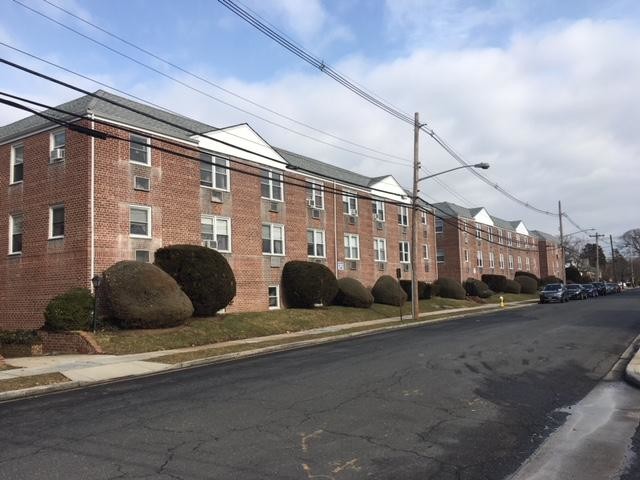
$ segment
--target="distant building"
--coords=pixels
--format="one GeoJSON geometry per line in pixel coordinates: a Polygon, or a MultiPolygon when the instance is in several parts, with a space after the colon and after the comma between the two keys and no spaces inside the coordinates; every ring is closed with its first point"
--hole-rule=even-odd
{"type": "Polygon", "coordinates": [[[561,248],[559,238],[550,234],[536,230],[532,231],[538,240],[538,249],[540,253],[540,271],[541,277],[551,276],[552,275],[565,280],[565,261],[564,254],[561,248]]]}

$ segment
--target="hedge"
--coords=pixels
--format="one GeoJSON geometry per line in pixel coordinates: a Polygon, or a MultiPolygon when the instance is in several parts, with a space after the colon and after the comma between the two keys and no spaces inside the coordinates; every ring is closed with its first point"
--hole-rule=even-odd
{"type": "Polygon", "coordinates": [[[466,291],[459,282],[450,278],[442,277],[437,279],[434,283],[437,287],[438,291],[438,295],[443,298],[449,298],[463,300],[466,298],[466,291]]]}
{"type": "MultiPolygon", "coordinates": [[[[432,297],[432,285],[423,281],[417,281],[418,293],[418,300],[429,299],[432,297]]],[[[412,297],[411,280],[399,280],[400,285],[401,287],[407,295],[407,299],[411,301],[412,297]]]]}
{"type": "Polygon", "coordinates": [[[518,282],[514,280],[507,279],[505,286],[504,293],[518,294],[521,293],[521,284],[518,282]]]}
{"type": "Polygon", "coordinates": [[[338,292],[334,300],[334,304],[350,307],[361,308],[368,308],[374,303],[374,298],[371,292],[359,281],[353,278],[343,278],[338,280],[338,292]]]}
{"type": "Polygon", "coordinates": [[[543,277],[540,281],[540,285],[542,286],[553,283],[564,283],[563,280],[555,276],[551,275],[549,276],[543,277]]]}
{"type": "Polygon", "coordinates": [[[514,280],[516,276],[517,277],[521,276],[528,277],[536,281],[536,288],[540,283],[540,279],[534,274],[530,272],[517,270],[514,275],[514,280]]]}
{"type": "Polygon", "coordinates": [[[45,320],[44,329],[52,331],[87,330],[91,327],[92,314],[94,307],[94,297],[88,289],[84,288],[75,288],[53,298],[48,304],[44,313],[45,320]]]}
{"type": "Polygon", "coordinates": [[[533,294],[537,292],[538,286],[538,282],[531,277],[522,275],[517,275],[514,280],[521,285],[521,293],[529,294],[533,294]]]}
{"type": "Polygon", "coordinates": [[[463,284],[464,290],[465,288],[467,295],[475,297],[485,298],[489,298],[493,293],[493,291],[489,289],[488,285],[484,282],[470,277],[463,284]]]}
{"type": "Polygon", "coordinates": [[[507,278],[503,275],[491,274],[483,274],[481,278],[484,283],[494,292],[504,292],[505,290],[507,278]]]}
{"type": "Polygon", "coordinates": [[[315,262],[299,261],[289,261],[284,266],[281,279],[283,293],[283,297],[287,306],[293,308],[312,308],[319,303],[328,307],[334,300],[339,290],[337,279],[331,270],[324,265],[315,262]]]}
{"type": "Polygon", "coordinates": [[[402,306],[408,298],[406,293],[402,288],[397,280],[391,276],[387,275],[380,276],[372,288],[372,294],[376,303],[386,304],[396,306],[402,306]]]}

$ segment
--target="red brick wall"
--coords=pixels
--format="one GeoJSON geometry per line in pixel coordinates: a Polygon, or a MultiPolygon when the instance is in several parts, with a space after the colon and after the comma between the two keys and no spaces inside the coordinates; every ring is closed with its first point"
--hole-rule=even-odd
{"type": "Polygon", "coordinates": [[[539,254],[540,274],[541,278],[552,275],[562,279],[564,279],[564,266],[565,262],[559,245],[545,240],[539,240],[538,244],[539,254]]]}

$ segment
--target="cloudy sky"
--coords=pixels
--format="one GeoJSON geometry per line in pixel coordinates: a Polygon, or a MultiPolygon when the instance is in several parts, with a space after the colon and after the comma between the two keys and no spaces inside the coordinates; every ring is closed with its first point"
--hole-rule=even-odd
{"type": "MultiPolygon", "coordinates": [[[[577,225],[616,236],[640,224],[637,207],[640,196],[640,98],[640,2],[633,0],[476,0],[335,0],[242,0],[246,6],[347,77],[408,114],[416,112],[470,163],[485,161],[492,165],[485,176],[520,198],[540,208],[556,212],[558,199],[577,225]]],[[[411,183],[412,127],[370,105],[261,34],[214,0],[165,1],[161,0],[48,0],[226,89],[316,129],[296,124],[193,78],[78,21],[41,0],[19,0],[26,5],[207,94],[198,93],[71,32],[11,0],[0,0],[0,41],[176,111],[219,127],[246,121],[271,143],[372,176],[392,173],[404,186],[411,183]],[[227,106],[211,97],[230,103],[245,112],[227,106]]],[[[539,214],[510,200],[466,171],[460,171],[423,183],[422,192],[429,201],[452,201],[465,206],[486,206],[492,214],[508,219],[522,219],[528,227],[557,233],[557,218],[539,214]]],[[[74,93],[1,66],[2,89],[55,105],[75,97],[74,93]]],[[[0,55],[92,90],[103,88],[0,45],[0,55]]],[[[424,134],[420,144],[422,164],[432,173],[459,165],[440,147],[424,134]]],[[[19,112],[0,106],[0,125],[24,116],[19,112]]],[[[568,224],[564,232],[577,230],[568,224]]]]}

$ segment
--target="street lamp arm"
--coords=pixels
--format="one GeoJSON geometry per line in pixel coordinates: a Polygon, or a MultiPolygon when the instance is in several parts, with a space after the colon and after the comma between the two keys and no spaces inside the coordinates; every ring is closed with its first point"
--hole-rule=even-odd
{"type": "Polygon", "coordinates": [[[433,174],[422,177],[417,180],[419,184],[419,182],[444,174],[461,169],[472,168],[488,169],[491,166],[487,163],[477,163],[479,164],[467,165],[459,166],[433,174]]]}

